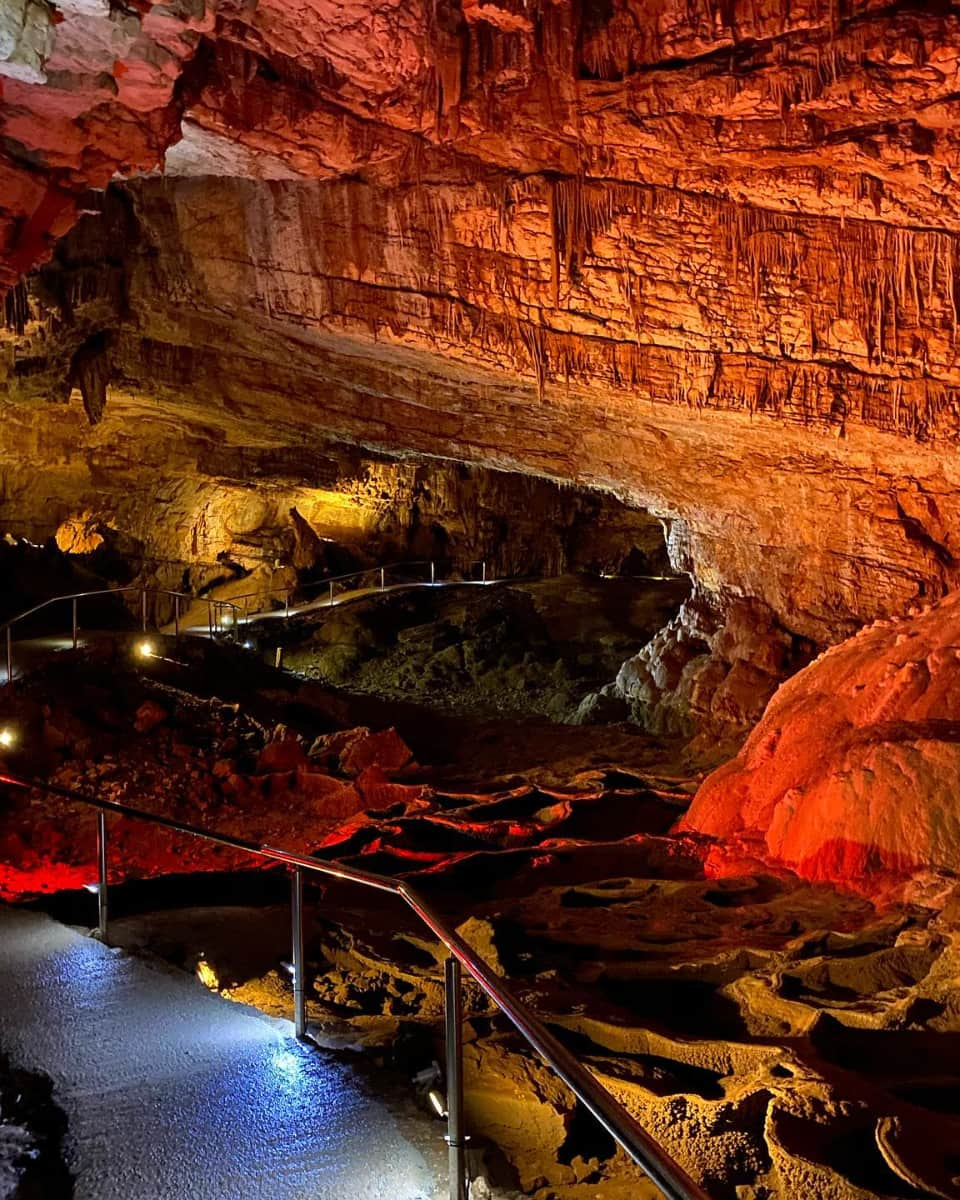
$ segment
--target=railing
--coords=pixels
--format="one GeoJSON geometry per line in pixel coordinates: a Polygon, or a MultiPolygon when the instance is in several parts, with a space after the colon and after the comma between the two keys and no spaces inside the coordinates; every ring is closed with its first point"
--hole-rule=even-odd
{"type": "Polygon", "coordinates": [[[310,871],[394,895],[404,901],[449,951],[445,964],[445,1024],[450,1200],[466,1200],[467,1184],[463,1103],[461,967],[466,969],[483,991],[606,1130],[670,1200],[709,1200],[704,1191],[663,1149],[505,984],[420,894],[403,881],[236,838],[70,789],[2,772],[0,783],[24,790],[36,790],[98,810],[98,932],[105,942],[108,934],[107,813],[113,813],[198,838],[292,868],[292,933],[295,1036],[301,1040],[307,1036],[303,910],[304,871],[310,871]]]}
{"type": "MultiPolygon", "coordinates": [[[[474,583],[478,580],[442,580],[439,574],[450,565],[449,560],[414,560],[364,568],[289,588],[274,588],[233,595],[230,600],[238,606],[242,601],[243,615],[242,619],[246,624],[256,612],[251,613],[249,601],[283,597],[283,603],[279,605],[287,616],[290,612],[292,596],[296,593],[305,594],[314,590],[328,590],[327,603],[332,605],[338,590],[364,590],[359,588],[344,589],[343,584],[370,579],[372,590],[386,590],[388,576],[422,570],[426,578],[422,580],[404,580],[402,584],[393,586],[445,583],[474,583]]],[[[480,582],[493,582],[493,578],[488,576],[488,564],[485,560],[470,563],[467,569],[472,572],[475,567],[480,567],[480,582]]]]}
{"type": "Polygon", "coordinates": [[[63,602],[71,603],[72,644],[74,650],[78,649],[80,628],[79,619],[79,601],[86,599],[107,596],[120,596],[132,593],[139,594],[140,623],[141,631],[145,633],[148,629],[149,598],[153,597],[155,624],[158,599],[162,597],[173,600],[175,632],[179,638],[182,607],[181,602],[206,603],[208,610],[208,626],[211,637],[224,627],[223,613],[231,610],[233,628],[238,627],[237,607],[232,601],[198,597],[167,589],[152,589],[131,585],[55,596],[44,601],[0,624],[0,631],[4,636],[8,685],[13,682],[13,631],[16,626],[46,609],[63,602]]]}
{"type": "MultiPolygon", "coordinates": [[[[337,589],[349,581],[373,580],[374,588],[386,590],[388,574],[408,573],[412,570],[423,569],[428,578],[422,582],[438,583],[438,565],[442,570],[447,564],[445,560],[415,560],[362,569],[287,589],[268,589],[236,595],[226,599],[197,596],[169,589],[154,589],[133,585],[64,594],[46,600],[0,624],[0,636],[4,637],[8,683],[13,682],[13,630],[20,624],[39,613],[60,603],[71,603],[71,633],[73,649],[77,649],[79,642],[79,601],[107,596],[139,595],[140,627],[145,634],[148,629],[149,598],[154,600],[154,626],[160,626],[157,616],[158,602],[162,597],[173,601],[173,621],[175,636],[180,637],[182,616],[191,605],[207,605],[207,629],[211,637],[228,629],[236,641],[241,626],[248,623],[260,611],[251,611],[250,600],[283,597],[282,609],[286,618],[291,614],[293,597],[296,592],[304,593],[319,588],[329,589],[328,603],[333,604],[337,589]]],[[[468,571],[480,565],[482,582],[489,582],[486,561],[470,564],[468,571]]],[[[417,582],[405,580],[413,586],[417,582]]]]}
{"type": "MultiPolygon", "coordinates": [[[[13,683],[13,628],[40,612],[62,602],[70,602],[72,610],[72,645],[77,650],[79,639],[78,602],[89,598],[137,593],[140,598],[140,626],[145,634],[148,629],[148,601],[151,596],[154,602],[154,624],[159,628],[157,613],[160,598],[173,599],[175,637],[180,638],[183,612],[197,604],[207,606],[207,629],[210,637],[226,631],[238,641],[240,628],[256,618],[271,615],[260,610],[251,611],[250,600],[283,597],[274,613],[288,618],[297,609],[291,602],[295,592],[304,593],[317,588],[328,588],[327,604],[333,605],[338,586],[350,581],[373,580],[375,590],[386,591],[388,574],[410,573],[412,569],[422,569],[427,578],[421,581],[407,579],[389,587],[406,586],[472,584],[489,584],[495,582],[485,559],[468,563],[467,571],[472,574],[478,568],[479,579],[440,579],[438,570],[449,566],[448,560],[415,560],[366,568],[290,588],[274,588],[235,595],[227,599],[198,596],[168,589],[154,589],[132,585],[59,595],[51,598],[0,624],[0,634],[5,637],[7,684],[13,683]]],[[[671,576],[637,575],[630,579],[661,582],[671,576]]],[[[282,651],[278,651],[277,666],[282,664],[282,651]]]]}

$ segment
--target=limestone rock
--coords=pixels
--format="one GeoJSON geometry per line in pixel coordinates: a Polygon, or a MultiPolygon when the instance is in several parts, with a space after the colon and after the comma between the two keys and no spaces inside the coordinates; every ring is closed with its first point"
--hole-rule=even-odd
{"type": "Polygon", "coordinates": [[[317,448],[321,436],[589,483],[652,509],[670,526],[673,563],[689,563],[707,590],[760,599],[788,632],[824,644],[955,583],[960,480],[952,449],[960,432],[956,286],[960,209],[957,110],[960,28],[949,5],[654,1],[429,4],[391,0],[66,4],[60,8],[16,0],[1,35],[0,286],[7,290],[0,388],[25,420],[79,388],[100,431],[119,391],[129,420],[156,406],[239,447],[261,448],[264,438],[317,448]],[[171,145],[170,171],[116,187],[143,228],[141,248],[113,270],[119,304],[100,291],[95,312],[76,312],[105,279],[89,268],[55,296],[42,333],[64,329],[70,350],[49,374],[30,349],[40,338],[25,271],[44,259],[111,178],[154,171],[171,145]]]}
{"type": "Polygon", "coordinates": [[[167,720],[169,715],[166,709],[155,701],[147,700],[137,710],[134,725],[135,730],[140,733],[148,733],[167,720]]]}
{"type": "Polygon", "coordinates": [[[876,624],[824,654],[779,689],[740,754],[705,780],[679,827],[728,840],[746,839],[768,861],[787,865],[807,878],[832,880],[860,887],[879,887],[884,877],[930,867],[960,872],[960,810],[956,787],[960,766],[960,595],[954,594],[910,618],[876,624]]]}

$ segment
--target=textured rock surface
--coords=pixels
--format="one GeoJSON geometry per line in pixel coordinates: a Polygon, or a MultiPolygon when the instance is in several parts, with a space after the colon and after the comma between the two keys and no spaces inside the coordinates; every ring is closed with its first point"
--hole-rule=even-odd
{"type": "MultiPolygon", "coordinates": [[[[631,574],[660,573],[669,568],[661,522],[607,495],[559,486],[550,481],[433,460],[389,458],[318,440],[311,448],[266,444],[254,435],[235,444],[223,426],[188,408],[164,409],[127,394],[114,397],[98,425],[90,427],[79,405],[68,410],[56,405],[8,410],[0,447],[0,534],[44,543],[51,537],[76,566],[125,583],[132,578],[165,587],[204,590],[228,585],[235,592],[276,590],[280,596],[299,579],[310,582],[373,564],[437,560],[438,576],[479,574],[484,560],[490,577],[555,575],[565,570],[631,574]]],[[[0,558],[12,587],[0,605],[11,615],[30,606],[28,600],[96,585],[70,575],[68,565],[34,551],[18,571],[13,550],[0,545],[0,558]]]]}
{"type": "Polygon", "coordinates": [[[739,737],[756,722],[778,685],[811,657],[814,648],[807,640],[788,634],[765,604],[732,596],[715,598],[700,590],[683,603],[677,615],[634,657],[622,663],[615,685],[605,688],[607,695],[621,697],[646,729],[697,735],[690,749],[708,749],[716,757],[716,736],[739,737]]]}
{"type": "MultiPolygon", "coordinates": [[[[250,629],[250,636],[269,646],[276,640],[284,644],[284,663],[289,669],[352,693],[370,693],[386,700],[418,702],[432,709],[482,716],[543,714],[557,721],[569,721],[585,694],[613,676],[625,657],[651,637],[677,609],[690,589],[686,578],[639,584],[635,580],[594,579],[568,575],[538,582],[414,590],[362,599],[342,608],[320,609],[297,619],[291,627],[278,632],[275,622],[264,621],[250,629]]],[[[613,719],[626,717],[625,706],[613,719]]]]}
{"type": "Polygon", "coordinates": [[[789,866],[802,875],[876,889],[884,874],[896,876],[927,867],[960,872],[960,819],[956,791],[960,763],[960,596],[952,595],[917,616],[871,626],[827,653],[780,688],[738,757],[711,775],[702,785],[680,827],[721,838],[716,865],[750,855],[789,866]]]}
{"type": "MultiPolygon", "coordinates": [[[[127,654],[64,655],[0,700],[0,715],[21,725],[17,768],[260,842],[286,846],[414,881],[512,981],[513,985],[632,1112],[718,1196],[875,1200],[919,1193],[956,1199],[958,972],[956,880],[930,877],[914,883],[909,905],[878,914],[869,900],[753,863],[735,878],[718,879],[705,837],[669,832],[686,794],[601,763],[554,773],[554,784],[502,780],[512,767],[472,721],[467,735],[501,782],[485,793],[441,783],[430,768],[412,771],[406,746],[390,731],[330,729],[314,684],[289,688],[286,727],[265,724],[284,707],[279,676],[239,665],[232,648],[195,643],[138,671],[127,654]],[[153,728],[136,731],[137,716],[149,702],[153,728]],[[217,698],[201,699],[183,686],[216,690],[217,698]]],[[[398,1060],[419,1044],[411,1075],[437,1055],[433,1036],[442,1019],[441,950],[410,914],[333,885],[310,908],[311,1015],[337,1044],[393,1045],[398,1060]]],[[[470,1129],[496,1137],[518,1177],[545,1200],[631,1200],[648,1195],[641,1180],[471,989],[467,991],[470,1129]]],[[[246,908],[164,909],[151,921],[159,936],[143,937],[142,918],[123,920],[119,893],[112,931],[121,945],[147,945],[193,971],[200,956],[231,995],[289,1018],[289,981],[275,970],[290,941],[286,882],[265,871],[238,877],[235,897],[279,904],[273,918],[246,908]]],[[[80,898],[60,897],[71,924],[90,920],[90,897],[80,890],[96,860],[94,822],[73,804],[5,788],[0,816],[0,858],[0,887],[6,897],[75,887],[80,898]]],[[[232,850],[112,818],[110,870],[139,880],[176,871],[176,903],[225,903],[226,879],[184,881],[182,871],[228,870],[249,862],[232,850]]]]}
{"type": "MultiPolygon", "coordinates": [[[[44,251],[40,234],[67,224],[80,186],[150,164],[185,125],[166,177],[129,188],[146,243],[126,281],[122,322],[104,313],[84,356],[67,358],[93,417],[100,417],[111,377],[147,401],[188,403],[210,420],[280,443],[310,444],[319,428],[353,440],[517,468],[614,489],[672,520],[676,561],[690,562],[703,582],[764,601],[789,631],[821,642],[848,633],[861,619],[903,611],[917,595],[936,596],[955,576],[958,477],[950,448],[958,436],[956,96],[960,23],[950,7],[854,0],[710,4],[671,0],[409,4],[391,0],[187,4],[173,1],[127,9],[74,5],[9,51],[2,110],[8,226],[6,281],[44,251]],[[45,82],[24,82],[27,63],[45,82]]],[[[30,348],[8,349],[18,397],[30,348]]],[[[7,299],[15,325],[29,302],[20,288],[7,299]]]]}

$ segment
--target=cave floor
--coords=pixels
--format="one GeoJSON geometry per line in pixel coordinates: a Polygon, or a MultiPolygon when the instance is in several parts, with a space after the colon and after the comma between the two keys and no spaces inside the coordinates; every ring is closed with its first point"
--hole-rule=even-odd
{"type": "MultiPolygon", "coordinates": [[[[886,905],[750,861],[717,863],[707,839],[670,832],[688,797],[676,747],[614,727],[562,727],[538,720],[480,722],[365,697],[332,696],[323,689],[238,660],[233,648],[196,644],[183,650],[197,661],[135,667],[126,645],[85,657],[64,656],[18,688],[15,704],[30,770],[52,779],[253,840],[336,859],[414,881],[664,1144],[720,1198],[858,1200],[960,1196],[960,1086],[957,925],[960,901],[946,878],[917,879],[911,892],[886,905]],[[350,729],[361,716],[375,730],[388,722],[418,738],[415,763],[395,734],[350,729]]],[[[193,971],[203,955],[230,996],[277,1018],[290,1016],[290,985],[278,970],[290,928],[284,880],[250,868],[249,858],[129,822],[110,819],[111,878],[181,877],[143,885],[170,888],[114,922],[117,939],[193,971]]],[[[441,1024],[440,951],[408,915],[339,888],[310,891],[311,1019],[330,1044],[387,1056],[413,1041],[434,1058],[441,1024]]],[[[590,1133],[568,1096],[476,995],[468,1004],[467,1067],[471,1130],[510,1165],[502,1184],[543,1200],[649,1200],[647,1185],[620,1156],[590,1133]]],[[[7,799],[0,816],[0,883],[7,898],[79,887],[92,876],[95,823],[88,811],[38,794],[7,799]]]]}
{"type": "Polygon", "coordinates": [[[246,1200],[253,1197],[377,1200],[423,1200],[443,1194],[439,1155],[429,1163],[381,1098],[373,1095],[345,1065],[328,1052],[304,1048],[291,1037],[290,1025],[215,997],[191,976],[114,951],[40,914],[0,908],[0,1040],[17,1064],[46,1073],[53,1081],[54,1097],[69,1117],[65,1156],[76,1180],[76,1200],[155,1200],[175,1196],[215,1200],[246,1200]]]}

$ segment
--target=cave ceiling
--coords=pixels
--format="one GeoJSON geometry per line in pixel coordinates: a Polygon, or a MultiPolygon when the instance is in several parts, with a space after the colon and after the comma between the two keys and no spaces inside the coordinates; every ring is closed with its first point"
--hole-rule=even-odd
{"type": "Polygon", "coordinates": [[[762,597],[797,631],[821,641],[949,589],[960,553],[960,359],[958,68],[960,13],[952,4],[856,0],[423,0],[1,0],[0,17],[0,289],[7,290],[0,399],[8,408],[7,459],[23,454],[11,428],[63,457],[73,436],[88,454],[115,452],[106,432],[172,419],[196,435],[262,445],[335,437],[389,451],[441,455],[611,489],[664,517],[678,565],[690,564],[705,585],[762,597]],[[59,424],[54,410],[77,385],[93,425],[59,424]]]}

